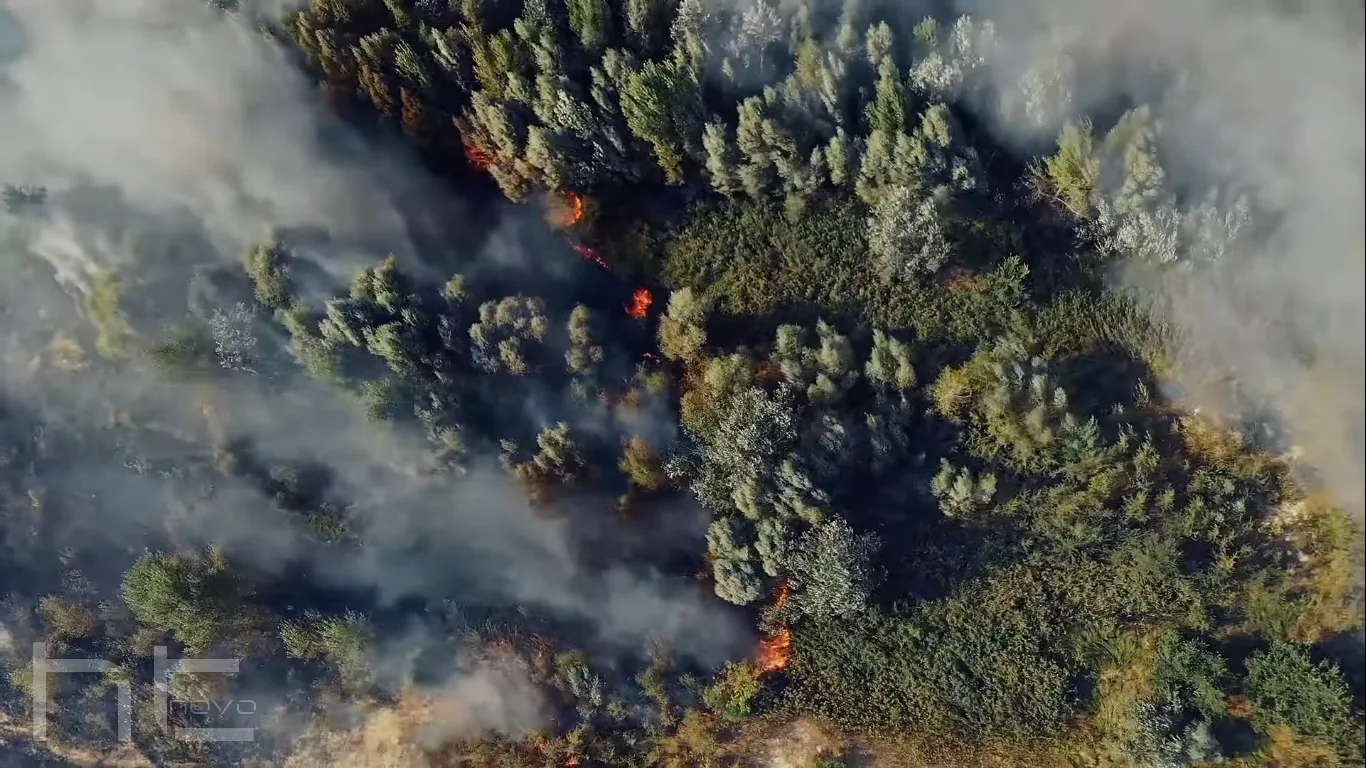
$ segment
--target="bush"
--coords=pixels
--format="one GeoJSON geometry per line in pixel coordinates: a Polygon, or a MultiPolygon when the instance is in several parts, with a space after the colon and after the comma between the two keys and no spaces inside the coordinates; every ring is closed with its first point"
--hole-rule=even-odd
{"type": "Polygon", "coordinates": [[[1253,705],[1250,721],[1255,730],[1268,735],[1275,726],[1285,725],[1302,735],[1319,738],[1340,737],[1350,726],[1352,713],[1350,693],[1339,669],[1329,662],[1314,663],[1303,646],[1278,642],[1250,656],[1246,664],[1245,694],[1253,705]]]}
{"type": "Polygon", "coordinates": [[[736,718],[748,717],[752,713],[754,700],[762,690],[762,683],[757,669],[747,661],[728,663],[717,681],[702,692],[702,700],[709,709],[736,718]]]}
{"type": "Polygon", "coordinates": [[[88,607],[67,599],[54,595],[49,595],[40,600],[39,611],[52,635],[59,639],[82,639],[94,634],[96,627],[96,620],[94,614],[88,607]]]}

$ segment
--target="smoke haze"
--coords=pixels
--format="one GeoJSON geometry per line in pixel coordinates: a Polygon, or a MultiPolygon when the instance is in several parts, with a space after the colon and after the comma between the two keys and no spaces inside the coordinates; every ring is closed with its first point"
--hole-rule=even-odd
{"type": "MultiPolygon", "coordinates": [[[[0,6],[0,181],[48,189],[43,214],[5,220],[0,308],[5,320],[0,380],[7,407],[31,414],[58,434],[101,440],[126,423],[163,435],[167,461],[231,440],[248,445],[271,461],[318,462],[334,473],[332,489],[352,506],[353,525],[367,544],[356,561],[338,562],[255,486],[227,478],[209,492],[157,468],[115,444],[69,456],[50,484],[90,499],[79,513],[62,518],[54,540],[94,558],[109,558],[113,577],[146,547],[224,546],[235,562],[271,575],[303,564],[330,587],[370,592],[381,607],[412,597],[485,608],[536,607],[587,626],[589,636],[608,652],[638,652],[653,638],[708,664],[732,656],[752,638],[693,585],[623,564],[584,561],[588,538],[570,523],[537,516],[495,462],[480,463],[456,483],[416,479],[413,472],[425,450],[425,436],[370,424],[360,404],[311,380],[240,376],[209,388],[165,383],[135,363],[110,374],[89,369],[90,350],[65,344],[83,330],[96,277],[111,269],[157,301],[127,309],[143,345],[200,301],[227,309],[229,300],[210,291],[186,297],[183,286],[218,267],[238,270],[242,252],[274,227],[326,229],[333,241],[316,258],[315,295],[344,290],[356,268],[410,249],[405,225],[385,191],[396,183],[420,190],[428,184],[406,160],[371,148],[323,114],[297,68],[242,20],[179,0],[131,0],[127,2],[12,0],[0,6]]],[[[534,726],[542,707],[530,686],[487,671],[457,675],[437,698],[461,713],[467,728],[517,731],[534,726]],[[493,709],[458,702],[498,698],[493,709]]],[[[485,269],[530,261],[517,238],[501,237],[461,256],[485,269]]],[[[689,508],[669,546],[685,547],[705,523],[698,509],[689,508]]],[[[612,499],[583,499],[576,505],[606,511],[612,499]]],[[[34,553],[51,569],[52,553],[34,553]]]]}
{"type": "MultiPolygon", "coordinates": [[[[1197,204],[1211,188],[1248,196],[1253,205],[1256,232],[1215,264],[1176,270],[1160,279],[1135,271],[1125,281],[1148,299],[1184,336],[1178,377],[1194,405],[1235,407],[1206,383],[1229,373],[1239,386],[1245,408],[1289,429],[1288,442],[1340,501],[1361,514],[1366,460],[1362,387],[1366,386],[1363,207],[1366,203],[1366,163],[1363,146],[1366,88],[1361,5],[1354,3],[1293,3],[1166,0],[1138,5],[1115,1],[985,2],[959,2],[959,12],[979,14],[993,21],[998,47],[985,63],[997,94],[1019,94],[1022,73],[1048,71],[1063,85],[1049,112],[1057,118],[1113,113],[1116,105],[1149,103],[1161,128],[1159,144],[1168,183],[1184,206],[1197,204]],[[1058,66],[1060,52],[1073,66],[1058,66]]],[[[1041,125],[1022,119],[1018,103],[1001,100],[982,105],[997,133],[1037,150],[1057,132],[1059,119],[1041,125]]]]}

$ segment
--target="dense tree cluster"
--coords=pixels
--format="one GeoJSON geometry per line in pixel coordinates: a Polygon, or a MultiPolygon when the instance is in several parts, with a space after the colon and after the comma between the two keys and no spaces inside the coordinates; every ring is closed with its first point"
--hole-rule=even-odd
{"type": "MultiPolygon", "coordinates": [[[[154,489],[164,517],[104,589],[80,575],[97,558],[65,551],[4,604],[3,635],[113,662],[97,683],[49,680],[51,694],[76,710],[127,683],[141,711],[159,683],[192,693],[209,684],[187,673],[149,682],[144,663],[158,645],[186,655],[237,654],[261,678],[293,686],[280,710],[333,726],[334,703],[393,716],[418,685],[393,679],[395,646],[411,665],[456,658],[454,680],[491,674],[500,692],[531,686],[543,727],[410,740],[427,765],[740,766],[784,723],[816,724],[841,743],[909,765],[1261,766],[1361,764],[1359,527],[1276,457],[1216,420],[1181,412],[1159,386],[1177,339],[1134,301],[1105,287],[1106,270],[1119,262],[1154,270],[1223,258],[1252,229],[1251,205],[1226,190],[1171,189],[1160,125],[1141,104],[1100,123],[1061,111],[1079,74],[1064,56],[1025,63],[1014,88],[982,72],[999,48],[988,19],[911,19],[885,3],[723,5],[705,0],[316,0],[262,30],[298,52],[322,83],[327,103],[355,120],[390,118],[439,171],[458,161],[491,176],[506,197],[527,204],[547,192],[580,212],[554,227],[607,272],[547,248],[595,278],[521,283],[478,265],[433,282],[431,263],[379,254],[345,286],[326,286],[296,233],[278,232],[228,269],[216,264],[180,281],[190,298],[153,327],[140,313],[174,279],[108,271],[85,281],[81,326],[42,340],[31,371],[115,382],[152,372],[158,385],[196,393],[194,430],[137,420],[110,399],[108,425],[84,431],[1,404],[0,496],[6,556],[19,564],[30,539],[46,542],[93,499],[69,468],[101,456],[154,489]],[[710,607],[754,619],[755,657],[706,662],[663,643],[606,642],[550,604],[489,605],[480,590],[418,605],[337,591],[309,569],[365,562],[414,520],[354,505],[347,491],[371,481],[236,436],[214,393],[274,395],[323,387],[364,412],[394,474],[443,500],[497,472],[533,506],[539,524],[585,532],[584,578],[647,570],[710,607]],[[198,507],[236,494],[263,508],[310,556],[272,571],[205,539],[231,524],[190,525],[198,507]],[[1060,129],[1056,144],[1035,158],[995,142],[971,109],[988,97],[1019,122],[1060,129]],[[623,312],[622,295],[657,297],[623,312]],[[595,198],[621,203],[581,217],[595,198]]],[[[140,718],[136,746],[161,761],[233,759],[212,745],[177,743],[140,718]]],[[[42,663],[7,651],[6,705],[22,708],[42,663]]],[[[13,218],[38,216],[57,194],[6,186],[2,199],[13,218]]],[[[63,736],[108,746],[108,727],[63,721],[63,736]]],[[[289,732],[262,749],[297,747],[289,732]]]]}

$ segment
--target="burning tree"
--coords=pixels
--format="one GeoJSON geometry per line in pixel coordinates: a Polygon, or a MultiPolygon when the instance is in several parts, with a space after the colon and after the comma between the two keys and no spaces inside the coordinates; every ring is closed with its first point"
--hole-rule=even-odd
{"type": "MultiPolygon", "coordinates": [[[[793,644],[793,637],[784,618],[781,627],[760,641],[755,658],[755,666],[762,673],[784,669],[790,664],[793,644]]],[[[780,586],[771,611],[780,615],[790,599],[790,586],[784,582],[780,586]]]]}
{"type": "Polygon", "coordinates": [[[481,170],[488,171],[493,164],[493,160],[492,156],[480,147],[473,144],[466,144],[465,149],[466,157],[469,163],[481,170]]]}
{"type": "Polygon", "coordinates": [[[785,627],[777,632],[761,640],[756,655],[755,663],[760,672],[769,672],[784,669],[790,664],[793,645],[793,639],[790,630],[785,627]]]}
{"type": "Polygon", "coordinates": [[[651,292],[647,288],[641,287],[636,290],[633,295],[631,304],[627,306],[626,311],[629,316],[636,318],[644,318],[648,316],[649,310],[653,302],[653,297],[651,292]]]}
{"type": "Polygon", "coordinates": [[[552,197],[550,209],[551,222],[554,226],[562,228],[572,227],[582,223],[585,217],[585,201],[582,196],[571,191],[562,191],[552,197]]]}

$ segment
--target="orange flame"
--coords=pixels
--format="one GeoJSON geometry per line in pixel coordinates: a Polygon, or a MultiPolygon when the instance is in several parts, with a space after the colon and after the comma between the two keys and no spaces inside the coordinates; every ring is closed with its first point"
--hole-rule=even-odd
{"type": "Polygon", "coordinates": [[[780,610],[785,607],[790,597],[790,586],[785,582],[780,585],[777,597],[773,606],[775,610],[780,610]]]}
{"type": "Polygon", "coordinates": [[[592,249],[575,243],[570,243],[570,247],[576,252],[586,259],[592,261],[604,269],[610,270],[610,265],[592,249]]]}
{"type": "Polygon", "coordinates": [[[761,640],[756,655],[755,663],[758,670],[762,673],[785,669],[789,664],[791,659],[793,640],[790,630],[784,628],[776,633],[761,640]]]}
{"type": "MultiPolygon", "coordinates": [[[[761,673],[784,669],[790,664],[793,639],[784,619],[783,629],[761,640],[756,655],[756,666],[761,673]]],[[[780,586],[773,607],[776,612],[784,608],[790,598],[790,586],[784,581],[780,586]]]]}
{"type": "Polygon", "coordinates": [[[466,156],[469,162],[481,170],[487,171],[493,164],[493,157],[476,145],[471,144],[466,146],[466,156]]]}
{"type": "Polygon", "coordinates": [[[568,207],[563,216],[561,221],[563,226],[573,226],[578,224],[583,220],[584,214],[584,201],[582,197],[575,193],[566,191],[563,194],[568,207]]]}
{"type": "Polygon", "coordinates": [[[648,314],[650,308],[653,302],[653,297],[651,292],[647,289],[642,287],[637,289],[633,295],[632,304],[626,308],[627,315],[637,318],[645,318],[648,314]]]}

